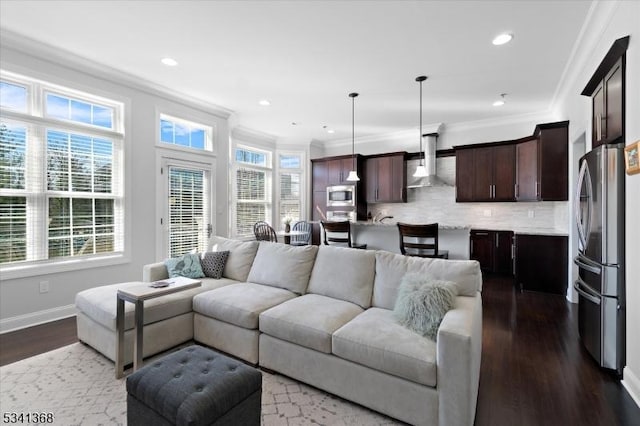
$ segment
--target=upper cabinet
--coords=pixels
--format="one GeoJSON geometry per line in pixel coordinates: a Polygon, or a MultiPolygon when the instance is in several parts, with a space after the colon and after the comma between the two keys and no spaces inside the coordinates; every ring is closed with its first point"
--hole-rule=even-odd
{"type": "Polygon", "coordinates": [[[531,139],[526,139],[521,142],[516,143],[516,176],[515,197],[517,201],[568,201],[568,121],[554,123],[542,124],[537,126],[531,139]]]}
{"type": "Polygon", "coordinates": [[[456,202],[557,201],[568,200],[568,121],[538,125],[532,136],[512,141],[460,146],[455,147],[456,155],[456,202]]]}
{"type": "Polygon", "coordinates": [[[407,202],[406,185],[406,152],[399,152],[385,155],[368,157],[365,161],[365,197],[367,203],[388,203],[407,202]]]}
{"type": "Polygon", "coordinates": [[[625,122],[624,118],[625,70],[625,54],[629,41],[629,36],[616,40],[581,94],[591,97],[592,109],[592,127],[591,132],[592,148],[608,143],[616,143],[624,141],[625,122]]]}
{"type": "MultiPolygon", "coordinates": [[[[350,172],[353,168],[354,160],[351,155],[343,155],[345,156],[330,157],[311,160],[312,169],[311,173],[312,179],[311,216],[313,220],[319,220],[323,219],[318,210],[326,215],[327,210],[326,199],[327,187],[335,185],[356,185],[356,210],[358,219],[362,219],[366,218],[366,206],[364,199],[363,182],[349,182],[346,180],[350,172]]],[[[355,154],[355,165],[358,175],[362,180],[364,169],[364,159],[361,155],[355,154]]]]}
{"type": "Polygon", "coordinates": [[[514,201],[515,175],[515,146],[511,144],[481,144],[476,147],[472,146],[456,147],[456,202],[479,201],[514,201]]]}

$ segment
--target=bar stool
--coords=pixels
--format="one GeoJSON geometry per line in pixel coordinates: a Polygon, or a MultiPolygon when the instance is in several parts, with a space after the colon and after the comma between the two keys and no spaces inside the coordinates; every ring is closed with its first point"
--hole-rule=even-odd
{"type": "Polygon", "coordinates": [[[339,221],[335,222],[325,221],[320,221],[324,230],[324,245],[345,244],[351,248],[362,249],[367,249],[367,244],[356,244],[352,242],[351,235],[351,223],[348,221],[339,221]]]}
{"type": "Polygon", "coordinates": [[[437,258],[448,259],[448,250],[439,250],[438,245],[438,223],[417,225],[398,222],[400,250],[403,255],[410,256],[437,258]]]}

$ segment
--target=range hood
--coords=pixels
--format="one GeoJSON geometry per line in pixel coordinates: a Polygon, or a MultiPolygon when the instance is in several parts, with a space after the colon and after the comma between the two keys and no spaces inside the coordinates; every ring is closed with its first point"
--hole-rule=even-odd
{"type": "Polygon", "coordinates": [[[431,134],[423,137],[424,153],[424,163],[427,173],[425,177],[418,178],[413,176],[416,170],[416,167],[420,164],[420,160],[411,160],[407,162],[407,188],[437,187],[440,186],[453,186],[438,177],[436,170],[436,152],[437,134],[431,134]]]}

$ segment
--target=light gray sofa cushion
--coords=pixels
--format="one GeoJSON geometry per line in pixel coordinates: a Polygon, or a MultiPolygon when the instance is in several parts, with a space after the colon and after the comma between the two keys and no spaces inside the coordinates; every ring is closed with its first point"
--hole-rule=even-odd
{"type": "Polygon", "coordinates": [[[243,282],[246,282],[258,248],[258,241],[250,241],[244,242],[217,236],[213,236],[209,241],[207,251],[228,251],[230,252],[225,265],[223,273],[223,277],[232,279],[243,282]]]}
{"type": "Polygon", "coordinates": [[[193,310],[197,313],[248,329],[257,329],[260,313],[287,300],[294,298],[295,294],[287,290],[253,283],[238,283],[197,295],[193,300],[193,310]]]}
{"type": "Polygon", "coordinates": [[[436,343],[413,332],[400,325],[393,316],[393,311],[372,307],[362,313],[339,329],[333,334],[332,345],[332,350],[334,354],[340,357],[414,382],[433,387],[436,385],[436,343]]]}
{"type": "Polygon", "coordinates": [[[361,313],[363,309],[355,304],[315,294],[309,294],[289,300],[264,312],[259,317],[260,331],[270,335],[290,342],[326,353],[331,353],[331,342],[333,332],[361,313]]]}
{"type": "Polygon", "coordinates": [[[375,270],[375,251],[335,247],[325,245],[319,247],[307,292],[322,295],[354,303],[365,309],[371,306],[371,299],[375,270]]]}
{"type": "Polygon", "coordinates": [[[458,295],[465,296],[475,296],[477,291],[481,291],[482,277],[478,262],[474,260],[451,260],[413,257],[382,251],[375,251],[376,259],[372,306],[388,309],[394,309],[398,288],[404,275],[408,273],[415,273],[424,274],[426,278],[435,280],[450,281],[455,283],[458,290],[458,295]]]}
{"type": "Polygon", "coordinates": [[[298,294],[304,294],[307,288],[311,272],[318,249],[317,246],[294,246],[263,241],[260,244],[248,277],[246,281],[287,289],[298,294]]]}
{"type": "MultiPolygon", "coordinates": [[[[201,278],[202,286],[148,300],[144,304],[144,324],[149,324],[179,315],[187,313],[192,311],[192,300],[195,295],[217,288],[236,283],[236,280],[201,278]]],[[[111,330],[116,330],[116,299],[118,289],[141,285],[140,282],[130,282],[97,287],[77,293],[75,300],[76,308],[93,320],[111,330]]],[[[134,311],[135,305],[131,303],[125,303],[125,330],[132,329],[134,325],[134,311]]]]}

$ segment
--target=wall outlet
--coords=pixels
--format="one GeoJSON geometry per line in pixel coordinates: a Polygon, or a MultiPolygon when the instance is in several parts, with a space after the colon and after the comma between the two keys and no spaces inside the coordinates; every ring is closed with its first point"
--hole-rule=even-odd
{"type": "Polygon", "coordinates": [[[534,215],[534,210],[528,210],[528,218],[534,218],[535,214],[534,215]]]}
{"type": "Polygon", "coordinates": [[[492,215],[492,210],[490,209],[485,209],[483,212],[484,216],[487,217],[491,217],[492,215]]]}
{"type": "Polygon", "coordinates": [[[40,294],[49,292],[49,281],[41,281],[39,284],[39,292],[42,293],[40,294]]]}

